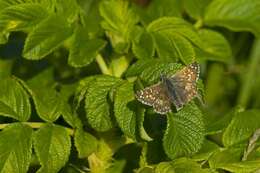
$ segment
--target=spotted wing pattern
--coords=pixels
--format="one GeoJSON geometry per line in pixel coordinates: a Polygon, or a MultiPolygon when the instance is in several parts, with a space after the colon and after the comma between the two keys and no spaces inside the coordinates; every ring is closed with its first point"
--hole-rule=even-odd
{"type": "Polygon", "coordinates": [[[146,88],[137,92],[136,95],[137,100],[138,100],[144,104],[151,106],[153,106],[155,112],[159,113],[160,114],[165,114],[171,111],[171,102],[168,96],[166,91],[161,82],[159,82],[159,83],[146,88]]]}
{"type": "Polygon", "coordinates": [[[163,79],[163,83],[167,91],[167,93],[171,100],[174,104],[176,107],[177,111],[181,109],[184,105],[193,99],[197,94],[197,90],[196,83],[199,77],[200,69],[198,64],[197,63],[193,63],[191,64],[175,74],[173,77],[167,78],[167,77],[163,79]]]}
{"type": "Polygon", "coordinates": [[[153,107],[155,111],[160,114],[165,114],[171,111],[171,102],[175,105],[177,111],[181,109],[184,105],[193,99],[197,94],[197,90],[196,83],[199,77],[200,69],[198,63],[192,63],[178,72],[172,77],[162,77],[162,81],[156,84],[139,91],[136,94],[136,98],[142,103],[153,107]]]}

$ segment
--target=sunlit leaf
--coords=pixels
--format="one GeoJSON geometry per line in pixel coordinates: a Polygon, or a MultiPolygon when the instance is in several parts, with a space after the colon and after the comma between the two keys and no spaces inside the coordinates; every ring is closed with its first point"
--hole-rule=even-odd
{"type": "Polygon", "coordinates": [[[104,20],[101,24],[102,26],[106,31],[107,36],[109,37],[113,47],[114,47],[115,51],[120,52],[126,52],[128,51],[130,42],[133,38],[131,38],[131,31],[132,33],[135,28],[135,24],[139,21],[138,17],[130,7],[129,9],[129,5],[128,1],[106,0],[108,1],[102,1],[100,4],[100,13],[104,20]]]}
{"type": "Polygon", "coordinates": [[[167,127],[164,137],[163,141],[163,145],[166,153],[172,159],[177,157],[189,155],[193,154],[198,151],[201,147],[203,142],[204,134],[204,126],[202,117],[202,113],[196,105],[192,103],[191,103],[187,105],[182,109],[176,113],[172,114],[168,114],[168,118],[167,127]]]}
{"type": "Polygon", "coordinates": [[[192,45],[193,44],[201,48],[202,44],[202,43],[197,32],[196,31],[189,23],[182,19],[173,17],[164,17],[159,19],[158,19],[149,24],[148,29],[147,27],[148,32],[152,34],[153,37],[155,42],[155,46],[158,53],[161,58],[172,59],[180,58],[185,64],[188,64],[194,61],[196,57],[195,58],[195,53],[194,49],[192,45]]]}
{"type": "Polygon", "coordinates": [[[35,151],[41,165],[40,169],[36,172],[39,173],[51,173],[58,172],[65,164],[68,160],[70,152],[71,143],[69,134],[68,133],[64,127],[59,126],[51,124],[47,124],[36,131],[33,142],[35,151]]]}
{"type": "Polygon", "coordinates": [[[29,100],[29,96],[22,86],[15,80],[12,78],[4,78],[4,79],[0,81],[0,89],[1,87],[0,94],[0,115],[11,117],[20,121],[26,121],[30,118],[31,110],[31,106],[29,100]]]}
{"type": "Polygon", "coordinates": [[[3,173],[19,172],[20,173],[27,173],[30,164],[32,151],[32,135],[33,131],[29,126],[21,124],[22,123],[16,123],[11,125],[10,125],[0,132],[0,172],[3,173]]]}
{"type": "Polygon", "coordinates": [[[112,126],[111,113],[112,108],[109,99],[108,95],[111,90],[115,84],[116,85],[119,81],[120,83],[120,79],[111,76],[107,76],[103,75],[95,78],[93,82],[91,82],[89,87],[88,87],[86,95],[85,100],[86,118],[87,116],[88,121],[93,128],[99,131],[104,131],[108,130],[113,127],[112,126]]]}
{"type": "Polygon", "coordinates": [[[138,103],[135,99],[135,94],[133,90],[133,83],[126,82],[120,86],[117,90],[115,95],[115,99],[114,110],[116,119],[122,131],[128,136],[134,139],[136,138],[136,129],[137,129],[141,137],[146,140],[150,140],[152,139],[148,136],[143,127],[144,115],[144,110],[143,110],[137,106],[139,104],[138,103]]]}
{"type": "Polygon", "coordinates": [[[47,55],[49,54],[57,48],[62,45],[63,42],[71,36],[72,32],[72,31],[70,27],[64,18],[56,15],[51,15],[34,28],[32,32],[30,32],[25,42],[25,45],[23,51],[23,56],[28,59],[37,60],[43,58],[47,55]]]}
{"type": "Polygon", "coordinates": [[[104,47],[106,42],[100,39],[90,39],[86,32],[86,31],[88,31],[83,28],[78,28],[75,32],[73,38],[72,46],[71,47],[68,62],[71,65],[75,67],[80,67],[85,66],[92,62],[96,57],[99,51],[104,47]]]}
{"type": "Polygon", "coordinates": [[[256,129],[260,128],[260,111],[258,110],[249,110],[237,114],[234,116],[231,122],[226,129],[223,134],[223,144],[228,147],[229,146],[236,144],[243,141],[247,139],[253,134],[256,129]]]}
{"type": "Polygon", "coordinates": [[[77,129],[79,130],[76,130],[74,139],[76,148],[78,152],[79,158],[85,158],[87,157],[97,149],[97,139],[93,136],[90,134],[86,132],[81,129],[77,129]]]}
{"type": "Polygon", "coordinates": [[[199,31],[199,33],[201,40],[205,43],[203,49],[197,49],[197,53],[198,59],[207,60],[221,61],[227,63],[231,63],[232,61],[232,52],[231,47],[225,37],[219,33],[212,30],[204,29],[203,29],[199,31]]]}
{"type": "Polygon", "coordinates": [[[205,15],[205,21],[208,25],[215,26],[222,26],[235,31],[248,31],[253,32],[256,36],[260,36],[260,16],[259,12],[260,8],[260,1],[258,0],[250,0],[252,1],[244,0],[213,0],[210,4],[206,10],[205,15]]]}
{"type": "Polygon", "coordinates": [[[3,30],[12,31],[16,31],[21,30],[30,29],[36,25],[40,22],[45,18],[47,17],[48,13],[45,8],[44,8],[39,4],[34,4],[28,3],[30,4],[24,4],[14,5],[7,8],[6,8],[0,12],[0,31],[5,31],[3,30]]]}

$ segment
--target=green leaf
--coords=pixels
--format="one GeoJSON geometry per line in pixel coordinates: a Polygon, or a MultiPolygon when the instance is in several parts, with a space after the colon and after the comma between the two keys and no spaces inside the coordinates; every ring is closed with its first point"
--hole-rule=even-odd
{"type": "Polygon", "coordinates": [[[206,134],[209,135],[213,134],[222,133],[226,128],[229,124],[234,116],[239,113],[241,112],[240,108],[235,107],[235,108],[228,113],[224,115],[221,118],[217,117],[217,119],[215,119],[205,125],[207,126],[206,129],[206,134]]]}
{"type": "Polygon", "coordinates": [[[221,26],[225,27],[234,31],[249,31],[253,33],[257,36],[260,36],[260,16],[259,12],[260,8],[260,1],[258,0],[251,0],[250,2],[247,0],[215,0],[210,3],[210,4],[206,10],[205,15],[205,23],[211,26],[221,26]]]}
{"type": "Polygon", "coordinates": [[[159,19],[158,19],[149,24],[147,28],[148,32],[152,34],[154,41],[155,41],[156,49],[159,55],[159,57],[169,59],[176,58],[180,58],[183,62],[187,64],[193,62],[195,59],[195,53],[194,49],[192,45],[193,44],[201,48],[202,44],[198,34],[191,24],[180,18],[170,17],[164,17],[159,19]]]}
{"type": "Polygon", "coordinates": [[[37,88],[40,83],[42,88],[42,86],[47,87],[49,87],[54,86],[55,82],[54,75],[54,68],[47,68],[45,69],[38,74],[34,76],[30,79],[25,82],[32,88],[37,88]]]}
{"type": "Polygon", "coordinates": [[[91,63],[96,57],[99,51],[104,47],[106,43],[104,40],[98,39],[90,39],[86,32],[87,31],[83,28],[79,28],[75,31],[74,35],[71,48],[70,51],[68,62],[71,66],[76,67],[82,67],[87,65],[91,63]]]}
{"type": "Polygon", "coordinates": [[[48,13],[40,4],[33,4],[29,3],[31,4],[20,4],[11,6],[7,8],[6,8],[0,12],[0,31],[16,31],[30,29],[34,27],[45,18],[47,17],[48,13]]]}
{"type": "Polygon", "coordinates": [[[134,139],[136,139],[136,129],[138,129],[140,136],[144,139],[150,141],[151,139],[147,134],[144,129],[143,127],[144,115],[144,110],[139,108],[137,105],[138,105],[138,103],[135,98],[135,94],[133,88],[133,83],[125,82],[125,83],[118,87],[115,96],[114,110],[116,119],[119,126],[124,133],[126,135],[134,139]]]}
{"type": "Polygon", "coordinates": [[[79,0],[77,1],[81,9],[80,10],[80,14],[81,20],[84,26],[86,26],[87,32],[90,37],[93,38],[96,36],[103,35],[103,31],[101,28],[100,24],[102,20],[102,19],[99,12],[99,5],[100,1],[91,0],[85,1],[87,0],[79,0]]]}
{"type": "Polygon", "coordinates": [[[230,45],[224,36],[219,33],[212,30],[206,29],[201,29],[203,30],[199,30],[199,35],[201,39],[204,43],[204,45],[202,49],[198,49],[196,53],[198,58],[204,60],[210,60],[223,62],[227,63],[231,63],[232,61],[232,51],[230,45]]]}
{"type": "Polygon", "coordinates": [[[219,169],[223,169],[231,172],[242,173],[250,173],[254,172],[259,169],[260,169],[260,160],[241,161],[241,156],[243,152],[243,148],[231,148],[227,149],[224,149],[217,152],[211,157],[210,156],[209,164],[211,168],[219,169]]]}
{"type": "Polygon", "coordinates": [[[85,107],[87,115],[86,116],[88,121],[93,128],[98,131],[106,131],[112,128],[111,113],[112,108],[110,104],[111,101],[109,100],[108,95],[111,90],[117,83],[121,81],[119,78],[117,78],[110,76],[100,75],[102,76],[96,76],[96,78],[91,82],[89,88],[88,86],[87,91],[85,99],[85,107]]]}
{"type": "Polygon", "coordinates": [[[53,1],[55,2],[55,9],[58,14],[59,15],[65,17],[69,22],[73,22],[78,16],[77,16],[79,13],[79,7],[77,3],[77,1],[73,0],[66,0],[66,2],[65,4],[63,0],[57,0],[53,1]]]}
{"type": "Polygon", "coordinates": [[[155,47],[152,36],[148,33],[145,30],[138,39],[138,40],[133,42],[133,44],[132,48],[133,52],[138,59],[147,59],[152,58],[155,52],[155,47]]]}
{"type": "Polygon", "coordinates": [[[62,111],[61,115],[62,113],[62,116],[67,123],[72,127],[74,128],[79,127],[83,126],[82,125],[81,121],[80,121],[76,112],[77,111],[73,111],[71,105],[65,101],[63,101],[62,111]]]}
{"type": "Polygon", "coordinates": [[[156,166],[155,173],[214,173],[208,169],[202,169],[200,165],[200,164],[197,163],[187,158],[182,158],[171,162],[162,162],[160,163],[156,166]]]}
{"type": "Polygon", "coordinates": [[[217,144],[213,142],[208,140],[204,140],[203,144],[200,150],[193,156],[192,155],[192,159],[194,159],[196,161],[201,161],[208,160],[211,155],[217,150],[220,148],[217,144]]]}
{"type": "Polygon", "coordinates": [[[202,116],[202,114],[198,107],[194,104],[193,103],[189,103],[182,109],[176,113],[168,115],[167,129],[166,130],[163,141],[163,145],[166,153],[171,159],[173,159],[177,157],[194,154],[196,152],[201,148],[203,142],[204,134],[204,126],[202,116]]]}
{"type": "Polygon", "coordinates": [[[35,152],[40,162],[41,166],[41,168],[36,172],[39,173],[51,173],[58,172],[65,164],[68,160],[70,152],[71,143],[69,134],[68,133],[64,127],[59,126],[52,124],[47,124],[36,131],[36,132],[33,139],[35,152]]]}
{"type": "Polygon", "coordinates": [[[5,9],[6,8],[10,6],[20,4],[25,2],[22,0],[1,0],[0,3],[0,11],[5,9]]]}
{"type": "Polygon", "coordinates": [[[48,122],[53,122],[58,119],[62,112],[63,101],[58,92],[54,89],[52,88],[43,87],[39,88],[33,88],[33,99],[35,104],[36,110],[40,118],[48,122]]]}
{"type": "Polygon", "coordinates": [[[106,171],[106,173],[117,173],[124,172],[124,169],[126,165],[126,160],[117,160],[113,162],[111,167],[109,167],[106,171]]]}
{"type": "Polygon", "coordinates": [[[184,0],[183,3],[185,9],[190,16],[196,19],[201,19],[203,17],[205,9],[207,6],[212,0],[184,0]]]}
{"type": "Polygon", "coordinates": [[[144,167],[137,170],[136,173],[155,173],[153,168],[151,167],[147,167],[149,166],[145,167],[144,167]]]}
{"type": "Polygon", "coordinates": [[[234,116],[231,122],[226,129],[223,134],[223,142],[224,146],[230,146],[241,142],[248,139],[254,132],[256,129],[260,128],[260,110],[249,110],[237,114],[234,116]]]}
{"type": "Polygon", "coordinates": [[[102,26],[106,31],[107,36],[110,38],[111,43],[114,48],[116,52],[122,53],[128,51],[130,42],[133,38],[131,38],[131,32],[135,31],[135,26],[139,20],[138,17],[133,10],[129,8],[129,4],[128,1],[108,0],[106,1],[102,1],[100,4],[100,13],[104,20],[101,24],[102,26]]]}
{"type": "Polygon", "coordinates": [[[38,60],[44,57],[52,52],[61,45],[67,39],[71,36],[72,32],[71,28],[70,27],[64,18],[63,18],[59,16],[54,15],[50,16],[44,20],[34,28],[32,32],[30,32],[25,42],[25,45],[23,51],[23,56],[28,59],[37,60],[38,60]]]}
{"type": "Polygon", "coordinates": [[[151,59],[153,60],[140,60],[129,68],[126,74],[127,77],[139,75],[142,80],[149,84],[153,84],[153,83],[157,82],[162,74],[173,75],[183,67],[182,65],[175,63],[170,62],[172,61],[167,61],[155,59],[151,59]]]}
{"type": "Polygon", "coordinates": [[[139,128],[139,134],[141,138],[142,139],[147,141],[151,141],[154,139],[150,137],[146,131],[144,127],[144,123],[143,125],[145,118],[145,111],[144,109],[140,109],[140,107],[137,111],[138,115],[137,113],[138,117],[137,115],[138,130],[139,128]]]}
{"type": "Polygon", "coordinates": [[[73,105],[73,109],[76,110],[79,108],[81,102],[85,97],[87,91],[91,83],[95,80],[96,76],[89,76],[80,80],[75,92],[74,96],[73,105]]]}
{"type": "Polygon", "coordinates": [[[82,126],[82,124],[77,113],[76,109],[74,109],[73,104],[74,103],[70,104],[70,98],[74,96],[76,87],[77,86],[76,84],[78,83],[75,83],[71,84],[63,84],[60,89],[59,94],[61,98],[63,103],[62,106],[62,113],[61,113],[63,118],[71,127],[76,128],[81,128],[82,126]]]}
{"type": "Polygon", "coordinates": [[[29,96],[24,89],[17,81],[12,78],[5,78],[0,81],[0,89],[1,87],[0,94],[0,113],[1,115],[10,117],[20,121],[27,121],[30,117],[31,111],[31,107],[29,99],[29,96]]]}
{"type": "Polygon", "coordinates": [[[20,173],[27,173],[30,164],[32,151],[32,134],[33,130],[28,126],[21,123],[15,123],[11,125],[10,125],[0,132],[0,154],[1,152],[0,159],[0,172],[3,173],[19,172],[20,173]]]}
{"type": "Polygon", "coordinates": [[[161,17],[168,16],[170,16],[181,17],[182,9],[181,5],[182,5],[181,1],[177,0],[152,0],[154,1],[149,1],[149,5],[144,8],[145,7],[139,6],[134,6],[134,9],[139,16],[143,24],[146,25],[155,20],[161,17]]]}
{"type": "Polygon", "coordinates": [[[91,134],[84,131],[82,130],[84,129],[77,129],[75,133],[74,140],[76,148],[78,152],[78,157],[81,158],[86,158],[97,149],[97,146],[98,142],[96,138],[92,135],[91,134]]]}

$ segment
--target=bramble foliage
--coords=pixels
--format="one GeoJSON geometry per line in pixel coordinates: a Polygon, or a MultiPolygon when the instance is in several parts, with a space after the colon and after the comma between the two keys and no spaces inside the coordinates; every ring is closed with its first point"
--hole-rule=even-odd
{"type": "Polygon", "coordinates": [[[67,172],[118,173],[125,172],[148,173],[209,173],[226,172],[247,173],[260,171],[260,148],[256,131],[260,126],[260,96],[259,92],[260,82],[259,74],[260,54],[260,0],[103,0],[0,0],[0,173],[24,173],[29,172],[46,173],[67,172]],[[177,112],[173,107],[173,112],[166,115],[157,115],[152,108],[141,104],[135,98],[136,91],[159,81],[162,74],[172,75],[195,60],[201,67],[198,89],[201,99],[194,99],[177,112]]]}

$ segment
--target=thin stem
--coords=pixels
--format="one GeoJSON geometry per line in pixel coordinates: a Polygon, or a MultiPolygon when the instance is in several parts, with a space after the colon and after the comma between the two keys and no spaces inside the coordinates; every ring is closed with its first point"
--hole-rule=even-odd
{"type": "MultiPolygon", "coordinates": [[[[38,129],[44,125],[46,125],[46,123],[42,122],[23,122],[23,124],[25,124],[29,126],[34,129],[38,129]]],[[[3,124],[0,124],[0,130],[1,130],[8,126],[9,125],[13,124],[11,123],[7,123],[3,124]]],[[[70,128],[65,127],[67,128],[65,128],[71,136],[74,134],[74,130],[70,128]]]]}
{"type": "Polygon", "coordinates": [[[244,108],[246,108],[251,94],[251,91],[254,80],[256,73],[257,67],[258,69],[258,64],[260,60],[260,39],[256,39],[254,42],[250,57],[250,61],[247,68],[247,72],[245,76],[244,75],[244,80],[239,94],[238,101],[238,105],[239,105],[244,108]]]}
{"type": "Polygon", "coordinates": [[[108,68],[106,63],[103,58],[99,53],[96,58],[96,62],[98,63],[100,69],[103,74],[112,75],[112,71],[108,68]]]}
{"type": "Polygon", "coordinates": [[[200,20],[197,20],[195,24],[194,23],[194,27],[197,29],[199,29],[203,26],[203,22],[202,19],[198,19],[200,20]]]}

